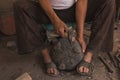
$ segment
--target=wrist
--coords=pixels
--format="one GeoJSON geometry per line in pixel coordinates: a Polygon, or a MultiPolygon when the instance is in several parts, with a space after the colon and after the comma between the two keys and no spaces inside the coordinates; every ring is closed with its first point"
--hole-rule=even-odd
{"type": "Polygon", "coordinates": [[[84,31],[84,27],[80,25],[77,27],[77,36],[82,38],[83,36],[84,31]]]}
{"type": "Polygon", "coordinates": [[[59,23],[60,21],[61,20],[57,17],[55,17],[51,19],[52,24],[55,25],[59,23]]]}
{"type": "Polygon", "coordinates": [[[80,39],[84,39],[84,37],[82,33],[77,33],[77,37],[80,39]]]}
{"type": "Polygon", "coordinates": [[[77,34],[77,38],[76,36],[77,40],[79,40],[80,42],[84,41],[84,40],[83,36],[78,36],[77,34]]]}

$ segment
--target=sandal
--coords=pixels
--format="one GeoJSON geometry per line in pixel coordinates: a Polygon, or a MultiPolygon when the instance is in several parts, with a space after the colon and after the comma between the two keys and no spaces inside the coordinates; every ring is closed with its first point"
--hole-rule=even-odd
{"type": "Polygon", "coordinates": [[[83,60],[84,61],[80,61],[82,62],[77,66],[77,72],[82,76],[91,76],[93,71],[93,65],[92,64],[87,62],[83,60]],[[89,69],[89,72],[87,73],[78,71],[80,70],[78,69],[82,66],[85,67],[89,69]]]}
{"type": "Polygon", "coordinates": [[[55,68],[57,70],[57,74],[51,73],[46,73],[50,76],[51,76],[55,77],[59,75],[59,71],[57,69],[56,65],[52,62],[50,63],[46,63],[46,69],[53,68],[55,68]]]}

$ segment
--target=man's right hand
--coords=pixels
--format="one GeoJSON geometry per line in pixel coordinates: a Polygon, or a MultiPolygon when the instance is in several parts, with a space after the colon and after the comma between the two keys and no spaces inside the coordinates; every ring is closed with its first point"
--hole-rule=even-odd
{"type": "Polygon", "coordinates": [[[68,29],[67,25],[62,21],[60,20],[55,23],[54,24],[54,28],[56,32],[57,33],[62,37],[67,37],[68,29]]]}
{"type": "Polygon", "coordinates": [[[57,16],[50,3],[50,0],[39,0],[39,2],[43,10],[45,11],[46,15],[47,15],[54,26],[55,31],[62,37],[65,37],[65,33],[69,31],[68,30],[67,26],[64,22],[60,20],[58,16],[57,16]]]}

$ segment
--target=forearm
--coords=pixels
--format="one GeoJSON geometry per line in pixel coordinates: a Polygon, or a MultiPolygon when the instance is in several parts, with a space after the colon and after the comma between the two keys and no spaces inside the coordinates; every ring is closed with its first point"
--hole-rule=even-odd
{"type": "Polygon", "coordinates": [[[82,39],[83,37],[84,25],[86,14],[87,8],[87,4],[88,0],[78,0],[76,4],[76,17],[77,25],[77,29],[78,37],[82,39]]]}
{"type": "Polygon", "coordinates": [[[39,0],[39,2],[41,6],[45,12],[46,14],[49,18],[53,24],[57,23],[58,20],[59,22],[59,18],[58,17],[52,8],[52,7],[49,0],[39,0]]]}

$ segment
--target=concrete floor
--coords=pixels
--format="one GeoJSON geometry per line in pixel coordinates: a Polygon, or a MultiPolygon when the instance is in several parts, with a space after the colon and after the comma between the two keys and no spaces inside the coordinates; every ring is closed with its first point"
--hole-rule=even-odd
{"type": "MultiPolygon", "coordinates": [[[[5,43],[4,45],[0,45],[0,80],[14,80],[22,74],[26,72],[31,76],[33,80],[120,80],[120,75],[119,77],[120,71],[120,70],[115,68],[113,68],[114,72],[115,73],[110,74],[105,67],[101,62],[96,56],[93,60],[94,68],[93,76],[92,74],[92,79],[90,79],[87,77],[81,76],[74,71],[70,72],[61,72],[61,75],[58,77],[54,77],[48,76],[45,72],[45,66],[43,64],[42,56],[38,53],[40,53],[39,50],[37,50],[32,53],[24,55],[18,55],[15,49],[13,48],[9,48],[5,46],[5,43]]],[[[120,50],[120,24],[117,23],[117,29],[115,30],[114,43],[114,52],[118,50],[119,48],[120,50]]],[[[102,56],[106,56],[106,54],[102,53],[100,53],[104,55],[102,56]]],[[[5,41],[0,42],[2,43],[5,41]]],[[[108,60],[109,62],[109,59],[108,60]]]]}

